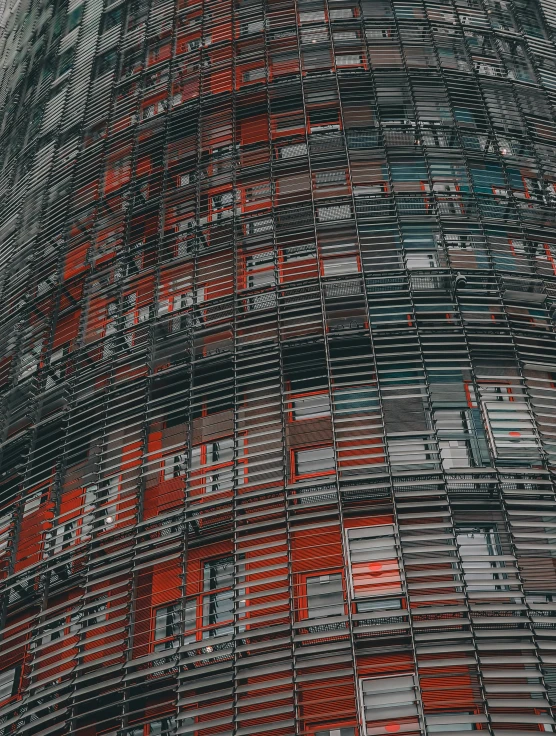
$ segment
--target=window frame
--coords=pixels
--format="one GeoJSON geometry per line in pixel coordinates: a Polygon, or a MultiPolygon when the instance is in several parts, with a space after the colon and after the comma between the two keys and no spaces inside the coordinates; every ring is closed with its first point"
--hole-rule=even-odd
{"type": "MultiPolygon", "coordinates": [[[[349,585],[352,599],[357,605],[358,601],[370,598],[374,600],[381,598],[403,599],[405,595],[405,583],[399,546],[396,536],[394,522],[389,523],[371,524],[344,528],[346,547],[348,554],[349,585]],[[350,541],[350,532],[360,531],[364,529],[377,529],[388,527],[392,530],[391,535],[382,535],[392,537],[396,558],[386,557],[375,562],[381,566],[377,572],[382,575],[382,564],[395,562],[395,567],[385,569],[386,576],[395,578],[391,581],[377,582],[377,588],[388,588],[384,590],[358,592],[354,577],[354,565],[373,565],[373,559],[366,562],[353,562],[350,541]]],[[[369,570],[371,575],[374,570],[369,570]]],[[[377,534],[376,537],[382,536],[377,534]]],[[[369,587],[368,583],[365,588],[369,587]]]]}
{"type": "MultiPolygon", "coordinates": [[[[210,636],[218,636],[218,630],[224,628],[233,627],[234,619],[234,614],[232,610],[232,618],[213,624],[205,623],[205,600],[222,592],[231,591],[232,606],[234,601],[235,584],[235,565],[233,555],[228,555],[223,557],[219,556],[206,558],[201,561],[202,585],[202,590],[198,595],[196,626],[196,640],[201,641],[212,638],[210,636]],[[212,562],[218,563],[226,560],[231,560],[233,580],[231,586],[223,586],[218,588],[205,590],[205,572],[206,566],[212,562]],[[216,633],[211,634],[212,630],[216,633]]],[[[210,616],[210,601],[208,611],[210,616]]]]}
{"type": "Polygon", "coordinates": [[[347,587],[344,572],[342,568],[331,568],[330,570],[318,571],[313,570],[308,572],[299,573],[297,582],[299,594],[298,605],[298,615],[300,621],[306,621],[309,623],[320,618],[331,618],[337,616],[347,615],[348,610],[347,595],[347,587]],[[331,614],[324,616],[311,616],[309,610],[309,604],[308,583],[311,578],[316,578],[325,576],[340,575],[341,587],[343,599],[342,603],[343,609],[342,613],[331,614]]]}
{"type": "MultiPolygon", "coordinates": [[[[393,680],[394,678],[409,677],[413,678],[413,689],[416,714],[417,727],[423,729],[423,721],[419,697],[419,689],[417,677],[414,671],[400,672],[386,675],[368,676],[362,676],[358,678],[358,685],[357,689],[359,695],[363,719],[363,732],[364,736],[368,736],[369,732],[365,706],[363,684],[366,681],[381,680],[393,680]]],[[[375,723],[387,720],[391,720],[382,718],[374,721],[375,723]]],[[[386,732],[386,725],[395,725],[399,726],[401,724],[386,724],[384,727],[386,732]]],[[[399,720],[405,718],[409,718],[412,716],[402,716],[399,720]]],[[[391,717],[397,719],[396,714],[391,717]]]]}
{"type": "Polygon", "coordinates": [[[332,401],[328,389],[319,389],[311,391],[303,391],[293,392],[291,389],[291,385],[288,381],[287,388],[288,399],[287,402],[287,416],[288,422],[294,423],[326,419],[327,417],[331,417],[332,411],[332,401]],[[296,410],[294,405],[295,401],[312,396],[324,396],[328,398],[328,411],[317,416],[294,417],[296,410]]]}
{"type": "Polygon", "coordinates": [[[305,445],[290,449],[290,482],[295,483],[307,479],[334,476],[336,475],[336,455],[333,444],[319,443],[315,444],[305,445]],[[333,455],[334,468],[326,470],[317,471],[309,473],[298,474],[297,469],[297,460],[296,455],[300,452],[313,450],[324,449],[331,448],[333,455]]]}

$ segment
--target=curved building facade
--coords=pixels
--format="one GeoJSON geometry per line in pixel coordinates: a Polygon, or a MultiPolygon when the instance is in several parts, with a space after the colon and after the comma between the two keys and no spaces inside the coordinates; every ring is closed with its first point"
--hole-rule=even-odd
{"type": "Polygon", "coordinates": [[[495,736],[555,731],[556,692],[556,348],[553,315],[556,279],[556,5],[547,0],[23,0],[7,0],[1,17],[0,340],[0,570],[1,584],[0,735],[358,736],[451,734],[476,730],[495,736]]]}

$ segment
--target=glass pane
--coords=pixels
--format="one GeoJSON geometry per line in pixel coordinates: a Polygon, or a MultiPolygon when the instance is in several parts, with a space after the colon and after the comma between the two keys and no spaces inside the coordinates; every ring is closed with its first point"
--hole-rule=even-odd
{"type": "Polygon", "coordinates": [[[233,590],[226,590],[205,596],[203,602],[203,626],[213,626],[223,622],[230,621],[233,617],[233,590]]]}
{"type": "Polygon", "coordinates": [[[176,636],[179,631],[179,611],[176,605],[169,606],[157,609],[156,613],[155,632],[155,640],[160,640],[176,636]]]}
{"type": "Polygon", "coordinates": [[[334,452],[332,447],[323,447],[305,450],[301,450],[296,453],[296,474],[301,476],[311,474],[316,474],[329,471],[334,469],[334,452]]]}
{"type": "Polygon", "coordinates": [[[351,566],[353,592],[355,597],[363,597],[401,593],[402,591],[400,570],[396,545],[392,525],[382,525],[374,527],[365,527],[348,530],[348,538],[351,566]]]}
{"type": "Polygon", "coordinates": [[[363,703],[367,727],[375,725],[382,721],[388,720],[390,727],[396,731],[405,730],[418,724],[418,711],[416,699],[414,680],[413,675],[375,678],[362,681],[363,703]]]}
{"type": "Polygon", "coordinates": [[[306,419],[311,419],[328,416],[330,415],[330,403],[328,394],[322,393],[296,398],[292,400],[293,412],[293,417],[295,420],[306,419]]]}
{"type": "Polygon", "coordinates": [[[16,670],[13,668],[0,673],[0,701],[4,700],[12,695],[13,689],[16,670]]]}
{"type": "Polygon", "coordinates": [[[378,411],[379,407],[377,390],[373,388],[361,388],[359,389],[348,389],[336,390],[334,393],[336,412],[351,413],[371,412],[378,411]]]}
{"type": "Polygon", "coordinates": [[[155,721],[150,724],[150,728],[148,732],[150,736],[168,736],[171,734],[175,733],[176,723],[174,718],[169,717],[159,720],[155,721]]]}
{"type": "Polygon", "coordinates": [[[222,559],[207,561],[204,566],[204,590],[209,591],[232,586],[234,581],[234,566],[232,557],[228,557],[222,559]]]}
{"type": "Polygon", "coordinates": [[[470,590],[491,590],[500,589],[504,586],[492,585],[493,581],[504,579],[504,574],[498,571],[494,573],[494,569],[499,569],[504,564],[495,560],[490,561],[486,558],[502,554],[495,527],[480,527],[476,528],[460,529],[456,531],[456,538],[462,563],[465,580],[470,590]]]}
{"type": "Polygon", "coordinates": [[[186,632],[196,629],[196,623],[197,599],[187,600],[185,604],[185,610],[184,631],[186,632]]]}
{"type": "Polygon", "coordinates": [[[329,616],[340,615],[344,613],[344,598],[342,584],[342,575],[338,573],[330,575],[323,575],[307,578],[307,610],[309,618],[315,618],[325,616],[329,616]]]}
{"type": "Polygon", "coordinates": [[[207,444],[207,464],[213,464],[229,462],[233,461],[234,453],[233,455],[234,442],[233,438],[226,438],[207,444]]]}
{"type": "Polygon", "coordinates": [[[225,468],[212,473],[206,476],[206,492],[215,493],[233,489],[233,468],[225,468]]]}

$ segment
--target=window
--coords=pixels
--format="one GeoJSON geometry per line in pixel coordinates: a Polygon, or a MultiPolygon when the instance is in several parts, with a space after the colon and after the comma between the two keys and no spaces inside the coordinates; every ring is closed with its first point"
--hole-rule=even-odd
{"type": "Polygon", "coordinates": [[[462,527],[456,530],[456,539],[463,569],[464,580],[469,590],[482,591],[504,590],[504,585],[494,583],[503,579],[505,575],[499,571],[503,563],[496,560],[490,561],[486,558],[497,556],[502,554],[497,532],[494,525],[480,525],[482,526],[462,527]]]}
{"type": "Polygon", "coordinates": [[[355,736],[355,729],[352,727],[334,727],[330,729],[324,729],[324,730],[320,728],[314,732],[314,736],[355,736]]]}
{"type": "Polygon", "coordinates": [[[302,393],[292,396],[291,401],[290,420],[297,421],[307,419],[315,419],[330,416],[330,399],[328,393],[324,392],[318,392],[302,393]]]}
{"type": "Polygon", "coordinates": [[[229,633],[233,630],[231,624],[233,620],[233,599],[234,567],[233,558],[229,557],[220,559],[208,561],[204,563],[203,581],[202,612],[203,639],[229,633]],[[228,622],[227,626],[221,625],[228,622]]]}
{"type": "Polygon", "coordinates": [[[416,253],[407,255],[407,266],[408,270],[437,268],[438,266],[437,254],[427,253],[416,253]]]}
{"type": "Polygon", "coordinates": [[[122,16],[122,9],[123,8],[119,7],[113,10],[105,12],[102,18],[102,23],[101,27],[103,32],[105,32],[116,26],[120,24],[122,16]]]}
{"type": "Polygon", "coordinates": [[[322,264],[322,275],[325,277],[331,277],[356,274],[360,273],[360,265],[358,255],[352,255],[350,256],[343,256],[330,259],[323,259],[322,264]]]}
{"type": "Polygon", "coordinates": [[[163,300],[159,303],[158,312],[159,316],[168,312],[177,313],[169,323],[169,331],[176,332],[192,327],[198,327],[202,326],[206,311],[197,307],[204,302],[206,297],[204,286],[199,286],[195,289],[192,289],[185,292],[163,300]]]}
{"type": "Polygon", "coordinates": [[[12,514],[8,513],[0,517],[0,557],[5,553],[7,549],[10,536],[10,532],[12,524],[12,514]]]}
{"type": "Polygon", "coordinates": [[[176,727],[176,723],[174,717],[168,717],[152,722],[148,727],[147,734],[150,736],[168,736],[175,733],[176,727]]]}
{"type": "MultiPolygon", "coordinates": [[[[234,564],[232,556],[204,561],[201,566],[202,580],[202,592],[198,595],[188,598],[182,611],[184,619],[183,628],[184,635],[183,643],[185,644],[230,633],[232,629],[234,602],[234,564]]],[[[175,638],[180,632],[177,618],[171,620],[160,613],[160,634],[164,634],[163,627],[167,625],[174,628],[170,636],[175,638]]],[[[161,641],[161,649],[176,645],[161,641]]],[[[166,608],[177,609],[177,603],[166,608]]],[[[157,650],[158,641],[154,646],[157,650]]]]}
{"type": "Polygon", "coordinates": [[[101,599],[89,605],[82,611],[77,613],[71,617],[71,622],[70,631],[72,635],[76,635],[79,629],[85,630],[94,628],[106,622],[108,617],[108,603],[106,599],[101,599]]]}
{"type": "Polygon", "coordinates": [[[301,479],[333,474],[335,471],[334,451],[332,446],[322,446],[296,450],[292,451],[293,481],[301,479]]]}
{"type": "Polygon", "coordinates": [[[234,485],[234,470],[235,470],[238,485],[246,482],[246,472],[245,439],[241,435],[238,440],[237,462],[234,469],[234,439],[230,437],[221,438],[193,447],[191,465],[192,472],[191,477],[191,487],[203,493],[213,493],[225,491],[231,491],[234,485]]]}
{"type": "Polygon", "coordinates": [[[0,703],[15,694],[17,688],[18,680],[19,668],[16,667],[0,672],[0,703]]]}
{"type": "Polygon", "coordinates": [[[119,475],[111,478],[102,480],[99,484],[93,484],[87,487],[85,491],[85,506],[86,516],[84,517],[82,533],[90,532],[91,525],[98,529],[113,524],[116,519],[117,513],[117,501],[119,493],[119,484],[120,478],[119,475]]]}
{"type": "Polygon", "coordinates": [[[337,204],[339,205],[323,206],[317,208],[317,217],[319,222],[329,222],[333,221],[346,220],[351,218],[352,214],[351,206],[348,204],[337,204]]]}
{"type": "Polygon", "coordinates": [[[182,453],[180,454],[173,454],[163,458],[163,479],[166,481],[183,475],[186,471],[186,455],[182,453]]]}
{"type": "Polygon", "coordinates": [[[115,70],[118,60],[117,49],[113,48],[103,53],[96,58],[94,73],[95,77],[98,77],[110,71],[115,70]]]}
{"type": "Polygon", "coordinates": [[[413,674],[378,677],[361,680],[361,691],[366,733],[368,734],[405,732],[414,730],[420,732],[415,678],[413,674]]]}
{"type": "Polygon", "coordinates": [[[306,592],[306,614],[307,618],[313,619],[325,617],[342,615],[345,611],[342,573],[312,575],[305,578],[306,592]]]}
{"type": "Polygon", "coordinates": [[[177,638],[180,632],[180,614],[178,604],[172,604],[155,609],[155,618],[154,641],[155,639],[154,651],[161,651],[179,646],[177,638]]]}
{"type": "Polygon", "coordinates": [[[66,26],[66,33],[68,33],[76,28],[80,24],[83,12],[83,4],[80,4],[68,13],[67,17],[66,26]]]}
{"type": "Polygon", "coordinates": [[[41,504],[42,498],[42,492],[37,492],[30,496],[26,501],[24,505],[23,512],[23,516],[24,518],[30,514],[38,510],[41,504]]]}
{"type": "Polygon", "coordinates": [[[314,11],[303,11],[299,13],[299,21],[302,23],[317,22],[321,22],[325,21],[325,16],[324,11],[320,10],[316,10],[314,11]]]}
{"type": "Polygon", "coordinates": [[[465,409],[456,408],[452,409],[435,410],[434,415],[439,438],[439,445],[443,468],[448,471],[455,468],[484,466],[489,464],[489,458],[485,436],[479,412],[475,409],[465,409]]]}
{"type": "Polygon", "coordinates": [[[106,599],[101,599],[89,604],[86,608],[79,610],[72,608],[60,613],[58,618],[46,621],[40,626],[40,634],[32,643],[32,649],[38,646],[47,647],[52,651],[56,651],[54,645],[60,639],[66,641],[71,637],[76,637],[83,631],[90,630],[106,622],[108,613],[108,604],[106,599]]]}
{"type": "Polygon", "coordinates": [[[42,339],[35,342],[30,351],[23,354],[21,359],[18,376],[19,380],[22,380],[33,374],[37,370],[42,350],[43,341],[42,339]]]}
{"type": "Polygon", "coordinates": [[[47,532],[47,539],[53,539],[52,546],[52,550],[55,555],[59,553],[73,544],[77,541],[78,531],[78,519],[74,519],[59,525],[50,533],[47,532]]]}
{"type": "Polygon", "coordinates": [[[42,627],[42,635],[38,641],[41,646],[47,646],[53,642],[63,637],[67,621],[67,616],[62,616],[64,617],[46,622],[42,627]]]}
{"type": "Polygon", "coordinates": [[[217,222],[232,217],[234,203],[236,196],[233,190],[214,193],[210,199],[210,210],[209,221],[217,222]]]}
{"type": "Polygon", "coordinates": [[[363,599],[356,602],[356,607],[357,613],[363,613],[368,615],[365,618],[366,622],[373,624],[381,624],[387,622],[399,622],[405,619],[400,618],[400,613],[403,613],[405,609],[405,600],[398,598],[384,598],[363,599]]]}
{"type": "Polygon", "coordinates": [[[398,594],[402,592],[401,575],[393,524],[365,527],[357,527],[346,530],[351,567],[351,582],[354,599],[374,596],[398,594]]]}
{"type": "Polygon", "coordinates": [[[280,158],[284,158],[284,159],[307,155],[308,151],[307,144],[305,143],[297,143],[295,144],[285,145],[280,148],[279,151],[280,158]]]}
{"type": "Polygon", "coordinates": [[[274,270],[274,254],[272,250],[246,256],[245,260],[245,287],[250,289],[255,288],[261,288],[274,285],[275,281],[274,270]]]}
{"type": "Polygon", "coordinates": [[[70,48],[61,54],[59,58],[57,74],[60,76],[71,69],[73,64],[75,53],[75,48],[70,48]]]}
{"type": "Polygon", "coordinates": [[[514,387],[506,385],[488,385],[482,384],[480,388],[481,396],[486,418],[487,431],[490,438],[495,455],[500,460],[513,458],[534,459],[538,454],[534,425],[526,402],[519,387],[514,387]]]}
{"type": "Polygon", "coordinates": [[[427,734],[438,733],[445,734],[449,732],[458,732],[478,730],[476,721],[477,715],[469,712],[457,713],[450,713],[448,712],[438,716],[427,716],[427,734]]]}
{"type": "Polygon", "coordinates": [[[362,66],[364,62],[364,59],[361,54],[345,54],[343,55],[336,55],[335,59],[337,67],[345,67],[362,66]]]}
{"type": "Polygon", "coordinates": [[[333,171],[318,171],[314,173],[315,186],[321,189],[335,189],[337,186],[346,184],[346,174],[345,170],[337,170],[333,171]]]}
{"type": "MultiPolygon", "coordinates": [[[[170,716],[152,722],[148,724],[137,726],[125,731],[125,736],[171,736],[176,733],[176,722],[175,718],[170,716]]],[[[184,722],[182,719],[182,726],[184,722]]]]}
{"type": "Polygon", "coordinates": [[[376,386],[367,385],[342,388],[338,388],[334,389],[334,402],[336,415],[349,414],[374,413],[379,412],[379,407],[378,392],[376,386]]]}
{"type": "Polygon", "coordinates": [[[118,307],[117,302],[110,302],[106,308],[106,317],[104,325],[104,331],[103,336],[105,339],[103,345],[103,358],[108,359],[113,355],[117,347],[117,338],[115,337],[118,331],[117,318],[118,307]]]}

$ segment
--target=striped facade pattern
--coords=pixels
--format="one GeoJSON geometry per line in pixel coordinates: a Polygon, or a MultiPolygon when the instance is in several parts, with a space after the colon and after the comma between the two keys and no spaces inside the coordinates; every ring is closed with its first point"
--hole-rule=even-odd
{"type": "Polygon", "coordinates": [[[556,2],[545,0],[5,0],[0,24],[0,735],[110,736],[355,736],[452,734],[476,730],[497,736],[556,731],[556,347],[553,313],[556,299],[556,2]]]}

